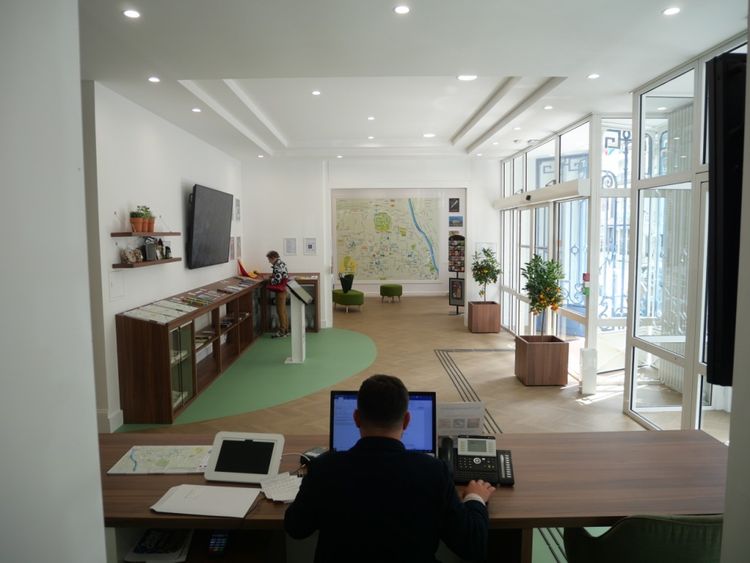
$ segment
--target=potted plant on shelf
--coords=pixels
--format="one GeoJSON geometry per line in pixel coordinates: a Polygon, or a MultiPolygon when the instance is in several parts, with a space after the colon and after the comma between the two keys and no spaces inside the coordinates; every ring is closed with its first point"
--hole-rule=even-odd
{"type": "Polygon", "coordinates": [[[152,213],[149,207],[144,205],[141,205],[136,208],[141,213],[141,217],[144,219],[143,226],[143,232],[154,232],[155,218],[152,213]]]}
{"type": "Polygon", "coordinates": [[[144,230],[143,225],[143,216],[140,210],[130,211],[130,220],[131,228],[132,232],[141,232],[144,230]]]}
{"type": "Polygon", "coordinates": [[[487,285],[497,283],[498,278],[502,271],[494,253],[491,249],[485,248],[474,253],[472,265],[472,275],[475,282],[481,286],[479,293],[484,301],[470,301],[468,308],[468,325],[471,332],[477,332],[481,333],[492,332],[500,332],[500,304],[493,301],[487,301],[487,285]]]}
{"type": "Polygon", "coordinates": [[[521,270],[521,274],[527,281],[523,289],[528,293],[532,315],[541,315],[541,335],[516,336],[515,374],[524,385],[566,385],[568,378],[568,343],[555,336],[544,334],[548,309],[556,311],[562,303],[562,289],[559,282],[564,276],[561,264],[553,259],[546,259],[536,254],[521,270]]]}

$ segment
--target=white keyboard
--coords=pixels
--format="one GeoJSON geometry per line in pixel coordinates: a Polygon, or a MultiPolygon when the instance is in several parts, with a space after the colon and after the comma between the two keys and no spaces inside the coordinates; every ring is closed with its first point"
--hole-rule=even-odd
{"type": "Polygon", "coordinates": [[[294,500],[299,490],[301,478],[287,472],[271,477],[269,477],[260,481],[261,489],[266,497],[270,500],[289,503],[294,500]]]}

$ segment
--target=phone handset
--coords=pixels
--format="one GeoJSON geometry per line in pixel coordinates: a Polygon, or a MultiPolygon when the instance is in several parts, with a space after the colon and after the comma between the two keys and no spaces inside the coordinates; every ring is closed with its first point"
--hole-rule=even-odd
{"type": "Polygon", "coordinates": [[[450,436],[443,436],[440,440],[438,454],[439,459],[444,460],[447,464],[452,474],[454,470],[454,451],[453,441],[450,436]]]}

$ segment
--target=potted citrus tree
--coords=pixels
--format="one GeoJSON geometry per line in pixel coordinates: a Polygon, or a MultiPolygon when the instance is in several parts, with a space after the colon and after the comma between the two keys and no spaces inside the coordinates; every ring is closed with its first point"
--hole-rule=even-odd
{"type": "Polygon", "coordinates": [[[520,271],[526,281],[524,288],[528,295],[532,314],[541,316],[542,334],[516,336],[515,374],[524,385],[566,385],[568,377],[568,343],[555,336],[544,334],[548,310],[556,311],[562,304],[563,299],[560,281],[564,276],[562,265],[554,259],[546,259],[539,255],[535,255],[520,271]]]}
{"type": "Polygon", "coordinates": [[[500,304],[494,301],[487,301],[487,284],[496,284],[502,271],[495,255],[491,249],[485,248],[480,251],[475,252],[472,258],[472,276],[475,282],[481,286],[479,294],[484,300],[469,302],[468,311],[468,325],[471,332],[477,332],[481,333],[492,332],[500,332],[500,304]]]}

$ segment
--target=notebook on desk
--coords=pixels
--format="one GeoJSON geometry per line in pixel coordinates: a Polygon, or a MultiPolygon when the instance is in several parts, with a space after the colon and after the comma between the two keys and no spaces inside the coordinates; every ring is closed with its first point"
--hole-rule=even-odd
{"type": "MultiPolygon", "coordinates": [[[[410,423],[403,435],[402,440],[407,450],[426,453],[434,455],[436,450],[436,392],[409,392],[409,403],[408,407],[411,417],[410,423]]],[[[330,451],[346,451],[356,444],[360,437],[359,431],[353,419],[353,413],[357,406],[357,391],[331,391],[329,446],[330,451]]]]}

